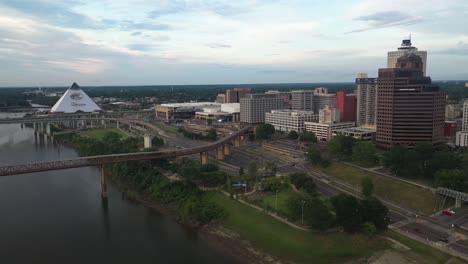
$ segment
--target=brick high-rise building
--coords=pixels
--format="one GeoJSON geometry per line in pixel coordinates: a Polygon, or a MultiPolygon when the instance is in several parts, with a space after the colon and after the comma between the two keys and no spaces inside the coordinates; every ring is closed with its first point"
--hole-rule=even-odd
{"type": "Polygon", "coordinates": [[[408,53],[399,58],[396,64],[396,68],[389,68],[379,69],[377,99],[378,103],[377,110],[377,128],[376,143],[379,147],[388,148],[395,145],[413,146],[420,142],[428,142],[434,144],[440,143],[444,141],[444,119],[446,100],[446,93],[440,91],[438,86],[432,85],[430,77],[425,77],[423,71],[423,60],[418,56],[412,53],[408,53]]]}
{"type": "Polygon", "coordinates": [[[240,102],[240,98],[245,98],[247,94],[251,93],[251,89],[249,88],[236,88],[232,89],[228,89],[226,90],[225,103],[238,103],[240,102]]]}
{"type": "Polygon", "coordinates": [[[356,82],[357,88],[356,92],[357,102],[357,113],[356,121],[358,126],[372,128],[376,128],[376,115],[377,95],[377,91],[378,87],[377,82],[377,78],[368,78],[367,73],[360,73],[357,75],[356,82]]]}
{"type": "Polygon", "coordinates": [[[336,108],[339,110],[340,114],[340,120],[344,122],[352,122],[356,121],[356,96],[353,94],[345,94],[347,93],[341,91],[336,93],[336,108]]]}

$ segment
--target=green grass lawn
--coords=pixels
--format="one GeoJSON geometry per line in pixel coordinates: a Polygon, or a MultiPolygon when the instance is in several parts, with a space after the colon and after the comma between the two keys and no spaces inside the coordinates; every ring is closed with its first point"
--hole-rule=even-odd
{"type": "MultiPolygon", "coordinates": [[[[402,252],[405,256],[417,263],[423,263],[432,264],[445,263],[453,257],[448,254],[433,248],[410,238],[408,238],[396,232],[391,230],[387,230],[383,235],[391,238],[409,247],[410,250],[402,252]]],[[[468,263],[460,259],[455,259],[450,263],[468,263]]]]}
{"type": "Polygon", "coordinates": [[[264,213],[249,207],[229,198],[220,193],[212,193],[212,199],[218,204],[228,211],[228,216],[220,223],[225,227],[241,235],[241,237],[250,241],[257,247],[280,258],[295,261],[301,263],[342,263],[348,261],[370,256],[377,251],[385,249],[389,247],[387,242],[378,238],[374,238],[370,239],[361,235],[351,235],[337,232],[329,233],[322,233],[308,232],[295,229],[271,217],[264,213]]]}
{"type": "Polygon", "coordinates": [[[128,135],[124,133],[120,130],[116,128],[100,128],[98,129],[94,129],[82,131],[79,132],[79,135],[86,137],[94,138],[98,139],[102,139],[106,133],[110,132],[114,132],[120,134],[122,139],[125,139],[129,137],[128,135]]]}
{"type": "Polygon", "coordinates": [[[374,186],[374,193],[395,203],[430,215],[435,210],[438,201],[437,196],[427,189],[425,189],[392,179],[369,172],[347,165],[339,163],[333,163],[328,168],[322,169],[323,172],[331,176],[345,181],[355,185],[357,184],[360,186],[362,178],[369,175],[372,179],[374,186]]]}
{"type": "MultiPolygon", "coordinates": [[[[277,210],[279,214],[284,215],[288,215],[288,210],[287,201],[293,192],[292,190],[286,190],[278,192],[277,197],[277,210]]],[[[276,195],[275,193],[271,193],[266,196],[262,199],[263,207],[268,207],[271,211],[276,209],[276,195]]]]}

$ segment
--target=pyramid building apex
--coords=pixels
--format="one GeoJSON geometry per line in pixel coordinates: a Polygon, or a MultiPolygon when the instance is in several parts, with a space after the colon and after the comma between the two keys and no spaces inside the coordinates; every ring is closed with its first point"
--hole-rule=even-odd
{"type": "Polygon", "coordinates": [[[70,89],[80,89],[80,88],[76,82],[75,82],[71,85],[70,89]]]}
{"type": "Polygon", "coordinates": [[[52,108],[50,113],[66,113],[87,112],[92,112],[103,111],[75,82],[72,85],[63,95],[52,108]]]}

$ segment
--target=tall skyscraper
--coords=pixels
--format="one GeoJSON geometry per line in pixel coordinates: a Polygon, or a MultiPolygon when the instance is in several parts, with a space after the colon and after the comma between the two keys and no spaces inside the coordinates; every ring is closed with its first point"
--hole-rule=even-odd
{"type": "Polygon", "coordinates": [[[235,88],[233,89],[228,89],[226,90],[225,103],[238,103],[240,102],[240,98],[243,98],[252,91],[251,90],[250,88],[235,88]]]}
{"type": "Polygon", "coordinates": [[[468,146],[468,100],[465,100],[463,106],[462,128],[462,130],[458,132],[456,132],[456,145],[466,147],[468,146]]]}
{"type": "Polygon", "coordinates": [[[360,73],[357,75],[356,82],[357,88],[356,92],[357,100],[357,119],[356,121],[358,126],[373,128],[377,127],[376,126],[376,112],[377,98],[377,94],[378,84],[377,86],[378,78],[368,78],[367,73],[360,73]]]}
{"type": "Polygon", "coordinates": [[[291,105],[293,110],[310,111],[314,111],[314,90],[294,90],[296,91],[291,91],[291,105]]]}
{"type": "Polygon", "coordinates": [[[328,105],[330,107],[335,107],[336,103],[336,95],[334,94],[315,94],[313,98],[313,102],[314,113],[317,113],[326,106],[328,105]]]}
{"type": "Polygon", "coordinates": [[[427,56],[427,52],[425,51],[420,51],[415,47],[413,47],[411,42],[411,38],[403,40],[401,45],[398,49],[397,51],[388,51],[387,66],[389,68],[395,68],[398,58],[399,58],[404,55],[409,54],[414,54],[420,57],[421,57],[423,65],[422,70],[423,68],[423,75],[426,76],[427,56]]]}
{"type": "Polygon", "coordinates": [[[376,142],[379,147],[388,148],[395,145],[401,145],[412,146],[420,142],[427,142],[435,144],[440,143],[444,141],[444,120],[446,100],[446,93],[440,91],[438,86],[432,85],[430,77],[425,77],[423,71],[423,60],[418,56],[412,53],[409,53],[397,59],[396,68],[389,68],[379,69],[377,99],[378,103],[377,110],[377,129],[376,142]]]}
{"type": "Polygon", "coordinates": [[[347,93],[341,91],[336,93],[336,108],[339,110],[340,114],[340,120],[344,122],[355,122],[356,120],[356,95],[354,94],[345,94],[347,93]]]}
{"type": "Polygon", "coordinates": [[[263,123],[265,122],[265,114],[273,110],[284,109],[285,104],[283,98],[281,98],[280,94],[247,94],[245,98],[240,98],[240,122],[252,124],[263,123]]]}

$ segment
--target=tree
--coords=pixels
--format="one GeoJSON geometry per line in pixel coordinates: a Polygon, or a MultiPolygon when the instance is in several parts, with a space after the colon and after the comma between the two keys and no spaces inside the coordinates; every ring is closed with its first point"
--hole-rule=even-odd
{"type": "Polygon", "coordinates": [[[261,124],[256,127],[255,134],[257,139],[268,139],[274,134],[275,130],[274,126],[270,124],[261,124]]]}
{"type": "Polygon", "coordinates": [[[281,179],[274,177],[269,177],[271,178],[266,178],[262,180],[262,186],[265,191],[270,191],[272,192],[277,190],[281,190],[285,188],[285,184],[281,181],[281,179]]]}
{"type": "Polygon", "coordinates": [[[164,141],[163,139],[156,136],[154,136],[151,141],[152,141],[152,145],[155,147],[159,147],[164,145],[164,141]]]}
{"type": "Polygon", "coordinates": [[[374,236],[377,233],[377,229],[373,223],[369,222],[366,222],[361,225],[361,232],[370,237],[374,236]]]}
{"type": "Polygon", "coordinates": [[[290,175],[291,182],[297,189],[301,189],[307,194],[311,196],[315,196],[317,192],[316,191],[316,186],[312,178],[303,173],[294,173],[290,175]]]}
{"type": "Polygon", "coordinates": [[[297,220],[301,218],[302,214],[302,205],[303,201],[307,201],[309,199],[302,194],[294,192],[288,197],[286,201],[287,209],[287,213],[289,217],[293,220],[297,220]]]}
{"type": "Polygon", "coordinates": [[[339,225],[343,227],[344,231],[349,232],[354,232],[358,231],[363,221],[362,213],[362,209],[360,204],[358,200],[354,197],[349,195],[342,194],[332,197],[331,201],[336,213],[336,220],[339,225]]]}
{"type": "Polygon", "coordinates": [[[288,138],[294,140],[298,139],[299,135],[296,131],[292,130],[291,130],[288,135],[288,138]]]}
{"type": "Polygon", "coordinates": [[[352,154],[352,152],[353,146],[356,141],[356,139],[349,136],[339,135],[332,138],[328,145],[329,146],[329,150],[331,154],[339,159],[349,158],[352,154]]]}
{"type": "Polygon", "coordinates": [[[244,174],[244,169],[245,168],[241,167],[239,169],[239,176],[241,176],[241,178],[244,174]]]}
{"type": "Polygon", "coordinates": [[[304,212],[304,216],[305,220],[309,226],[315,229],[323,231],[326,230],[332,226],[334,221],[333,216],[329,211],[327,207],[322,200],[316,198],[312,198],[314,199],[306,200],[304,207],[305,207],[304,212]]]}
{"type": "Polygon", "coordinates": [[[468,184],[467,177],[468,177],[464,171],[462,170],[455,169],[453,170],[441,170],[435,173],[435,183],[437,187],[443,187],[463,192],[467,190],[468,189],[467,182],[468,184]]]}
{"type": "Polygon", "coordinates": [[[367,222],[372,222],[377,229],[381,230],[386,229],[389,223],[389,220],[387,216],[388,212],[388,208],[384,205],[376,198],[368,198],[361,201],[362,208],[362,212],[363,220],[367,222]]]}
{"type": "Polygon", "coordinates": [[[361,182],[362,192],[365,197],[369,197],[372,195],[373,191],[373,184],[372,180],[369,176],[365,176],[362,180],[361,182]]]}
{"type": "Polygon", "coordinates": [[[318,141],[316,135],[312,132],[305,130],[300,134],[299,138],[301,141],[312,142],[316,142],[318,141]]]}
{"type": "Polygon", "coordinates": [[[403,146],[397,145],[398,146],[394,146],[384,153],[382,160],[384,167],[385,167],[391,170],[394,174],[399,175],[405,168],[405,158],[406,150],[403,146]]]}
{"type": "Polygon", "coordinates": [[[461,158],[459,156],[452,152],[446,151],[437,151],[439,152],[435,152],[432,158],[429,162],[427,166],[427,172],[426,176],[432,178],[433,178],[437,171],[442,170],[459,169],[462,163],[462,162],[461,158]]]}
{"type": "Polygon", "coordinates": [[[208,132],[206,136],[205,137],[206,139],[214,141],[217,139],[217,133],[216,129],[212,128],[211,128],[208,132]]]}
{"type": "Polygon", "coordinates": [[[370,167],[376,164],[377,161],[376,152],[375,146],[371,143],[366,141],[357,141],[352,148],[352,160],[358,164],[363,166],[370,167]]]}
{"type": "Polygon", "coordinates": [[[310,146],[307,151],[307,157],[306,155],[308,161],[313,165],[317,165],[321,163],[322,161],[321,153],[320,152],[316,147],[312,146],[310,146]]]}
{"type": "Polygon", "coordinates": [[[278,166],[274,163],[272,162],[268,162],[266,165],[265,169],[271,177],[272,176],[276,176],[277,170],[278,170],[278,166]]]}
{"type": "Polygon", "coordinates": [[[253,180],[257,181],[258,171],[257,165],[256,161],[253,160],[248,163],[248,170],[247,175],[249,179],[249,180],[253,180]]]}
{"type": "Polygon", "coordinates": [[[207,125],[212,125],[213,121],[212,119],[207,119],[207,125]]]}

